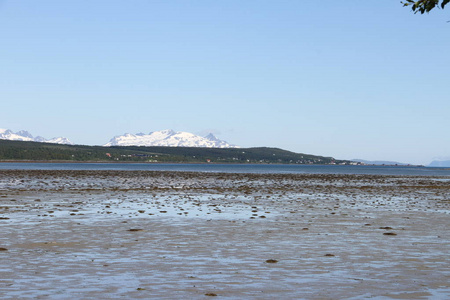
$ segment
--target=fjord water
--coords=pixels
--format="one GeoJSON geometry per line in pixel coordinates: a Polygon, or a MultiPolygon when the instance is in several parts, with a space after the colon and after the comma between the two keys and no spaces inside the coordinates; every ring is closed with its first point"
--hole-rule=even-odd
{"type": "Polygon", "coordinates": [[[443,176],[450,176],[450,168],[437,168],[413,166],[351,166],[329,165],[293,165],[271,164],[175,164],[163,163],[159,164],[139,163],[0,163],[0,170],[112,170],[135,171],[173,171],[196,172],[238,173],[271,174],[351,174],[384,175],[443,176]]]}

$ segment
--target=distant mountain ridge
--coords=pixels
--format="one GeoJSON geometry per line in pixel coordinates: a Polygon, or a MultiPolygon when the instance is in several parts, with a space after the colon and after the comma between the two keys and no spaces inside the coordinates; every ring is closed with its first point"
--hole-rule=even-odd
{"type": "Polygon", "coordinates": [[[68,139],[64,137],[57,137],[50,139],[45,139],[44,137],[40,136],[33,137],[28,131],[23,130],[16,132],[11,131],[13,130],[5,129],[0,129],[0,139],[7,140],[23,141],[27,141],[42,142],[47,143],[62,144],[73,145],[73,143],[68,139]]]}
{"type": "Polygon", "coordinates": [[[450,167],[450,160],[435,160],[431,162],[428,166],[431,167],[450,167]]]}
{"type": "Polygon", "coordinates": [[[51,161],[120,162],[161,163],[208,163],[253,164],[319,164],[334,165],[339,164],[352,165],[351,161],[337,160],[333,158],[301,153],[297,153],[277,148],[260,147],[252,148],[217,148],[193,147],[136,146],[111,146],[63,145],[27,141],[7,140],[0,140],[0,161],[51,161]]]}
{"type": "Polygon", "coordinates": [[[225,141],[219,139],[211,133],[204,137],[199,136],[188,132],[177,132],[170,130],[164,130],[152,132],[148,134],[141,133],[133,134],[127,133],[123,135],[113,137],[109,142],[103,145],[107,147],[116,146],[155,146],[178,147],[193,147],[216,148],[239,148],[238,146],[230,144],[225,141]]]}
{"type": "Polygon", "coordinates": [[[405,166],[410,165],[412,164],[398,162],[394,161],[372,161],[360,159],[352,159],[351,161],[363,163],[369,165],[392,165],[390,166],[397,165],[401,165],[405,166]]]}

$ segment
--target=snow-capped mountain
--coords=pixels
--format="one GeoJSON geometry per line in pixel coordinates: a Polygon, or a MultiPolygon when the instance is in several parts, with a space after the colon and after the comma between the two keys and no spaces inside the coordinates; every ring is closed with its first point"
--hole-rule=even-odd
{"type": "Polygon", "coordinates": [[[142,133],[132,134],[127,133],[123,135],[114,137],[106,144],[103,146],[158,146],[181,147],[195,147],[218,148],[238,148],[237,146],[229,144],[226,142],[219,139],[210,133],[205,138],[188,132],[176,132],[172,130],[162,130],[160,131],[151,132],[147,134],[142,133]]]}
{"type": "Polygon", "coordinates": [[[27,141],[42,142],[49,143],[62,144],[66,144],[73,145],[73,143],[68,139],[64,137],[56,137],[48,140],[40,136],[34,137],[28,132],[23,130],[15,133],[12,131],[8,129],[0,129],[0,139],[8,140],[27,141]]]}

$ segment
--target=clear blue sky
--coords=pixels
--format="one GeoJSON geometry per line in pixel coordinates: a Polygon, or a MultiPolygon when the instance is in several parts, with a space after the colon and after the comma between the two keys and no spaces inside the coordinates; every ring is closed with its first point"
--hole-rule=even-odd
{"type": "Polygon", "coordinates": [[[344,159],[395,160],[404,162],[428,164],[434,157],[450,157],[450,22],[450,9],[432,11],[429,15],[415,15],[396,0],[303,1],[225,0],[218,1],[84,0],[26,0],[16,1],[0,0],[0,127],[16,131],[24,129],[47,138],[64,136],[79,144],[104,144],[115,135],[169,129],[202,134],[212,131],[220,138],[243,147],[270,146],[299,152],[331,156],[344,159]]]}

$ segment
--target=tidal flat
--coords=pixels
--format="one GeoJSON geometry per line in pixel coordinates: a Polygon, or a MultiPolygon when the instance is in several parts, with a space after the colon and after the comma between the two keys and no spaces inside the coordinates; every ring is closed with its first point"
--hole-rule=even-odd
{"type": "Polygon", "coordinates": [[[450,299],[450,181],[448,177],[306,174],[248,174],[148,171],[1,170],[0,175],[0,299],[178,299],[199,299],[213,297],[231,299],[450,299]]]}

